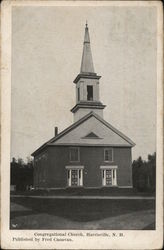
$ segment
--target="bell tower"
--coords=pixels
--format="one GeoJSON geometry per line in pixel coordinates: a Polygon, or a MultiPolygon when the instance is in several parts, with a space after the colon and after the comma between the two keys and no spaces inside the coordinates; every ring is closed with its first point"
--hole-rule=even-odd
{"type": "Polygon", "coordinates": [[[71,111],[74,115],[74,122],[75,122],[90,112],[93,111],[99,115],[103,118],[103,110],[106,106],[102,104],[99,99],[99,80],[102,76],[99,76],[95,73],[93,63],[91,50],[89,33],[88,24],[86,23],[84,39],[83,47],[83,51],[80,72],[75,79],[74,82],[76,85],[76,104],[71,110],[71,111]]]}

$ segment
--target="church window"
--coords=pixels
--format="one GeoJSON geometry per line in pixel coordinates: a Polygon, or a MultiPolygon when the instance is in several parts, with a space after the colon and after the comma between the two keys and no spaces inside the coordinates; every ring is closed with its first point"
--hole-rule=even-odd
{"type": "Polygon", "coordinates": [[[92,101],[93,99],[93,86],[87,86],[87,99],[88,101],[92,101]]]}
{"type": "Polygon", "coordinates": [[[104,161],[107,162],[112,162],[113,160],[113,149],[104,149],[104,161]]]}
{"type": "Polygon", "coordinates": [[[77,91],[78,89],[78,101],[80,101],[80,88],[78,87],[77,91]]]}
{"type": "Polygon", "coordinates": [[[77,147],[71,147],[70,150],[70,161],[73,162],[78,162],[80,159],[79,148],[77,147]]]}

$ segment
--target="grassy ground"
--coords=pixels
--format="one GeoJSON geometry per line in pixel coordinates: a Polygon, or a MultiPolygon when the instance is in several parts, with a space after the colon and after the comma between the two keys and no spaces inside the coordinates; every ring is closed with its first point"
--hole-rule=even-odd
{"type": "Polygon", "coordinates": [[[74,200],[69,199],[65,200],[55,199],[46,199],[39,198],[39,199],[27,197],[22,198],[18,197],[11,197],[11,212],[10,216],[11,226],[10,224],[11,229],[89,229],[130,230],[144,229],[148,230],[151,229],[155,229],[155,200],[98,200],[94,199],[90,200],[82,200],[78,199],[74,200]]]}
{"type": "Polygon", "coordinates": [[[72,188],[50,189],[39,190],[25,191],[17,191],[11,192],[11,194],[18,195],[31,195],[36,196],[40,195],[40,196],[44,195],[47,196],[51,196],[56,195],[54,196],[61,195],[67,196],[78,195],[80,196],[85,195],[89,196],[92,195],[99,195],[104,196],[102,195],[111,196],[122,196],[120,195],[127,196],[125,195],[132,196],[155,196],[155,193],[150,191],[144,192],[140,192],[133,188],[120,188],[114,187],[110,188],[106,187],[98,188],[83,188],[77,187],[79,188],[74,188],[70,187],[72,188]]]}

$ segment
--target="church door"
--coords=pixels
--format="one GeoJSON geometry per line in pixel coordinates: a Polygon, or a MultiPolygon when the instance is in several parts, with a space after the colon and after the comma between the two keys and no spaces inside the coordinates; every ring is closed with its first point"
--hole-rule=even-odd
{"type": "Polygon", "coordinates": [[[102,185],[105,186],[117,186],[117,169],[115,168],[109,167],[111,168],[104,169],[103,167],[102,172],[102,185]]]}
{"type": "Polygon", "coordinates": [[[78,170],[73,170],[72,168],[71,175],[71,186],[78,186],[78,170]]]}
{"type": "Polygon", "coordinates": [[[108,170],[106,170],[106,186],[112,186],[112,170],[110,169],[108,170]]]}
{"type": "Polygon", "coordinates": [[[69,169],[68,167],[67,172],[67,180],[68,186],[76,187],[77,186],[83,186],[83,169],[79,168],[75,169],[73,168],[69,169]]]}

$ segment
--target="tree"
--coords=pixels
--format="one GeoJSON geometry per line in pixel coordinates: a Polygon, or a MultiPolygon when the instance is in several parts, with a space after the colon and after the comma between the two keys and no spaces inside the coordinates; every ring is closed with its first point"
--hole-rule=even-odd
{"type": "Polygon", "coordinates": [[[20,158],[19,157],[17,161],[15,158],[13,158],[11,164],[11,176],[10,181],[11,179],[11,185],[16,185],[16,190],[25,191],[28,186],[33,185],[33,162],[32,160],[28,161],[30,162],[24,163],[23,159],[20,158]]]}
{"type": "Polygon", "coordinates": [[[147,190],[151,191],[155,191],[155,187],[156,181],[155,182],[156,176],[156,153],[155,153],[151,155],[149,153],[148,158],[148,160],[147,161],[143,161],[141,156],[136,160],[134,160],[132,165],[133,177],[133,186],[139,190],[140,191],[147,191],[147,190]]]}

